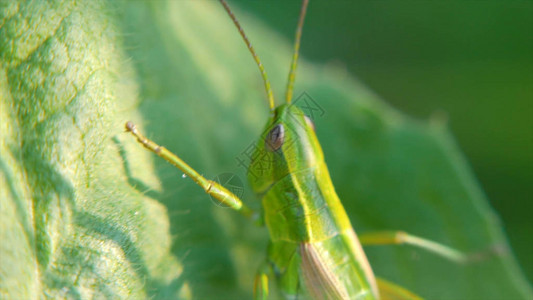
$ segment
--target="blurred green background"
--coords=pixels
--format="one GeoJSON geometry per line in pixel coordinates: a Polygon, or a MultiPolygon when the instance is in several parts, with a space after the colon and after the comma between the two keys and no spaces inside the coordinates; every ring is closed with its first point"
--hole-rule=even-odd
{"type": "MultiPolygon", "coordinates": [[[[529,1],[311,1],[304,30],[301,51],[304,58],[313,62],[343,66],[389,103],[407,114],[422,119],[428,119],[433,113],[446,113],[452,131],[494,208],[498,211],[511,244],[526,275],[533,281],[533,217],[533,103],[533,2],[529,1]]],[[[301,1],[262,1],[234,0],[233,4],[257,17],[292,41],[301,1]]],[[[276,49],[257,49],[259,54],[276,49]]]]}

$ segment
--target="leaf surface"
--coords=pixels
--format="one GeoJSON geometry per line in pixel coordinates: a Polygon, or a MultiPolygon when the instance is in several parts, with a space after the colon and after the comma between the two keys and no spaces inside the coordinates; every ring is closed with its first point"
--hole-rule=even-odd
{"type": "MultiPolygon", "coordinates": [[[[122,129],[125,122],[131,119],[151,138],[176,153],[209,179],[221,173],[234,173],[244,181],[246,170],[238,162],[247,160],[247,151],[259,134],[268,114],[260,75],[231,21],[215,1],[104,2],[98,1],[25,3],[3,1],[0,11],[0,175],[0,296],[7,299],[47,297],[87,298],[91,297],[126,298],[251,298],[254,273],[264,258],[268,234],[229,210],[219,208],[188,178],[182,178],[180,172],[143,149],[122,129]]],[[[442,122],[421,123],[399,114],[348,75],[332,67],[312,65],[303,61],[298,70],[295,97],[305,92],[317,110],[310,109],[337,190],[357,232],[380,230],[404,230],[471,253],[498,253],[466,265],[455,265],[441,258],[407,246],[369,247],[367,253],[376,274],[431,299],[524,299],[532,296],[530,288],[517,267],[498,222],[460,152],[442,122]]],[[[236,8],[237,15],[262,58],[280,100],[290,60],[290,44],[236,8]]],[[[260,204],[244,182],[244,201],[258,209],[260,204]]]]}

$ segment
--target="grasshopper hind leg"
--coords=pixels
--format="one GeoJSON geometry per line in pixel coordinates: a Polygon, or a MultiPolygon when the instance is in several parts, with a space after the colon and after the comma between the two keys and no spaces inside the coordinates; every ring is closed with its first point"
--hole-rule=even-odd
{"type": "Polygon", "coordinates": [[[380,300],[421,300],[422,298],[415,294],[402,287],[390,282],[380,278],[377,278],[377,283],[380,295],[380,300]]]}

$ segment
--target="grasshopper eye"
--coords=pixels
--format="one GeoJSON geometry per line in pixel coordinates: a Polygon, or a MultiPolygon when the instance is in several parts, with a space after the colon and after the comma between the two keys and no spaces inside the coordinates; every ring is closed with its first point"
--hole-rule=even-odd
{"type": "Polygon", "coordinates": [[[314,132],[315,130],[315,126],[313,122],[308,116],[304,116],[305,122],[306,120],[307,125],[313,129],[314,132]]]}
{"type": "Polygon", "coordinates": [[[284,128],[282,124],[277,124],[268,134],[266,140],[266,146],[269,151],[275,151],[279,149],[283,143],[284,141],[284,128]]]}

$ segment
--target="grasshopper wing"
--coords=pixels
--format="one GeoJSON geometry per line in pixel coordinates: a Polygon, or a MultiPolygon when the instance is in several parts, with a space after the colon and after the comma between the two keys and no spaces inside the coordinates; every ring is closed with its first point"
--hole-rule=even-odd
{"type": "Polygon", "coordinates": [[[304,243],[301,247],[302,269],[303,277],[309,292],[313,299],[349,299],[348,294],[343,285],[339,281],[337,277],[324,262],[315,248],[312,244],[304,243]]]}

